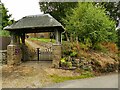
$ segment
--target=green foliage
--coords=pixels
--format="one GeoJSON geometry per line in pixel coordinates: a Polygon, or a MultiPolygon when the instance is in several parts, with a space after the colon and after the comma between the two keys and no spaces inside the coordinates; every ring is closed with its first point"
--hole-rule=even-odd
{"type": "Polygon", "coordinates": [[[10,36],[10,33],[8,31],[2,30],[0,32],[0,36],[2,36],[6,37],[10,36]]]}
{"type": "Polygon", "coordinates": [[[12,24],[14,20],[10,20],[11,15],[8,15],[8,11],[5,7],[4,4],[0,4],[0,17],[1,17],[0,21],[0,25],[2,25],[2,29],[6,26],[12,24]]]}
{"type": "Polygon", "coordinates": [[[63,48],[62,51],[63,55],[67,56],[76,57],[77,57],[78,53],[76,50],[77,49],[73,46],[72,45],[72,44],[65,43],[67,44],[63,44],[63,48]],[[71,46],[70,47],[70,45],[71,45],[71,46]],[[74,49],[75,49],[75,50],[74,51],[74,49]]]}
{"type": "Polygon", "coordinates": [[[72,63],[70,61],[69,62],[67,57],[66,57],[65,57],[61,59],[60,62],[61,66],[64,68],[71,68],[72,67],[72,63]]]}
{"type": "Polygon", "coordinates": [[[50,79],[51,77],[52,79],[55,83],[63,82],[69,80],[81,79],[86,78],[93,77],[94,75],[90,72],[86,71],[88,72],[85,72],[78,76],[62,76],[54,75],[50,75],[50,79]]]}
{"type": "Polygon", "coordinates": [[[7,26],[8,25],[12,24],[14,21],[15,20],[10,20],[11,15],[8,15],[8,11],[5,7],[3,3],[0,3],[0,36],[9,36],[10,35],[8,31],[3,30],[3,28],[7,26]]]}
{"type": "Polygon", "coordinates": [[[78,53],[74,51],[71,53],[70,54],[71,57],[76,57],[78,53]]]}
{"type": "Polygon", "coordinates": [[[68,68],[72,68],[72,61],[71,63],[70,61],[66,63],[66,65],[68,68]]]}
{"type": "Polygon", "coordinates": [[[73,36],[74,39],[77,35],[79,37],[79,41],[85,44],[88,43],[90,43],[91,47],[93,47],[94,49],[95,45],[96,45],[103,41],[116,41],[116,37],[117,37],[115,30],[115,22],[108,17],[105,12],[105,9],[100,6],[93,5],[92,3],[88,3],[84,2],[86,3],[80,3],[77,5],[79,6],[74,9],[73,9],[66,13],[66,18],[64,19],[63,20],[65,24],[65,27],[68,33],[73,36]]]}
{"type": "Polygon", "coordinates": [[[72,51],[72,43],[68,42],[63,42],[62,45],[62,51],[63,55],[69,56],[72,51]]]}
{"type": "Polygon", "coordinates": [[[63,58],[60,60],[61,66],[66,66],[66,60],[67,59],[63,58]]]}
{"type": "Polygon", "coordinates": [[[118,2],[101,2],[96,4],[100,5],[99,4],[104,6],[106,9],[106,13],[112,18],[117,21],[119,17],[120,20],[120,11],[119,13],[120,5],[120,1],[118,2]]]}
{"type": "Polygon", "coordinates": [[[86,43],[86,44],[80,42],[79,45],[80,43],[80,48],[83,50],[88,50],[91,45],[90,43],[86,43]]]}
{"type": "Polygon", "coordinates": [[[108,49],[102,45],[100,44],[98,44],[94,46],[94,50],[105,53],[109,52],[108,51],[108,49]]]}
{"type": "Polygon", "coordinates": [[[76,6],[77,2],[41,2],[39,3],[40,5],[41,12],[42,11],[45,13],[49,13],[50,14],[56,19],[60,22],[62,23],[61,18],[64,18],[65,16],[65,12],[69,10],[70,8],[74,8],[76,6]]]}

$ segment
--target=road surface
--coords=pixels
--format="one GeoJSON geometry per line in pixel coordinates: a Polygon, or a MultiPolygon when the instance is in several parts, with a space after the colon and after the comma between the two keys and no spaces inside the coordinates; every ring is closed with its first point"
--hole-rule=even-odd
{"type": "Polygon", "coordinates": [[[56,84],[52,86],[48,86],[47,88],[118,88],[118,74],[113,74],[111,75],[101,76],[93,78],[81,79],[77,80],[65,81],[66,82],[56,84]]]}

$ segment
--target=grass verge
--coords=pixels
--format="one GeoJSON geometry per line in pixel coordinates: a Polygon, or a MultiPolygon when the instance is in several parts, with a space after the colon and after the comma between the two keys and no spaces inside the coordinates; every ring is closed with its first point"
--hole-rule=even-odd
{"type": "Polygon", "coordinates": [[[80,75],[78,76],[59,76],[55,74],[54,75],[50,75],[50,79],[51,78],[53,82],[58,83],[63,82],[69,80],[82,79],[87,78],[94,77],[93,73],[89,72],[85,72],[80,75]]]}
{"type": "Polygon", "coordinates": [[[36,40],[47,43],[50,42],[55,43],[55,40],[53,38],[51,42],[51,39],[39,38],[30,38],[30,40],[36,40]]]}

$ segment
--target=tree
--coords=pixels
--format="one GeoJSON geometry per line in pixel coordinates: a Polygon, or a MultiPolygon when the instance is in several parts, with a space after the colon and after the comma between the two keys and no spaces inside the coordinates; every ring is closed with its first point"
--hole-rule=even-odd
{"type": "Polygon", "coordinates": [[[8,25],[12,24],[14,21],[15,20],[10,20],[11,15],[6,14],[8,13],[8,11],[5,7],[3,3],[0,3],[0,36],[8,36],[9,34],[9,32],[3,30],[3,28],[7,26],[8,25]]]}
{"type": "Polygon", "coordinates": [[[112,18],[117,22],[116,25],[117,26],[118,25],[118,21],[120,18],[120,1],[118,2],[104,2],[96,3],[99,5],[103,5],[106,9],[106,11],[107,15],[108,15],[112,18]]]}
{"type": "MultiPolygon", "coordinates": [[[[107,11],[109,16],[114,19],[117,23],[116,22],[116,27],[118,27],[118,26],[120,22],[119,23],[120,19],[120,1],[118,2],[110,2],[102,3],[106,9],[106,11],[107,11]]],[[[120,36],[120,30],[117,30],[118,40],[117,42],[116,42],[119,48],[120,48],[120,39],[119,41],[120,37],[119,34],[120,36]]]]}
{"type": "Polygon", "coordinates": [[[5,7],[3,3],[1,4],[0,5],[0,13],[2,17],[2,29],[6,26],[12,24],[12,21],[14,21],[14,20],[10,20],[11,15],[9,14],[8,16],[8,11],[5,7]]]}
{"type": "Polygon", "coordinates": [[[115,23],[115,21],[109,18],[110,17],[106,15],[105,10],[102,6],[98,6],[95,4],[94,6],[92,3],[88,3],[84,2],[86,3],[79,3],[77,7],[74,9],[69,11],[69,13],[66,13],[66,18],[64,19],[63,20],[65,24],[65,27],[68,33],[75,39],[76,37],[77,36],[79,40],[80,41],[86,44],[86,43],[90,43],[91,45],[91,47],[95,48],[96,45],[103,41],[116,41],[115,23]]]}
{"type": "Polygon", "coordinates": [[[41,12],[42,11],[45,13],[49,13],[50,14],[56,19],[63,24],[62,20],[60,19],[65,18],[65,12],[72,8],[74,8],[76,6],[77,2],[41,2],[39,3],[40,5],[41,12]]]}

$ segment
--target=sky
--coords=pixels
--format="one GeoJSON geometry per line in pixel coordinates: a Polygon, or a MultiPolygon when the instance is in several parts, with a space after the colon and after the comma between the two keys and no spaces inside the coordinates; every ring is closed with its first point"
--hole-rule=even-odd
{"type": "Polygon", "coordinates": [[[12,14],[12,18],[16,20],[18,20],[25,16],[30,15],[42,14],[41,10],[40,12],[39,2],[38,4],[39,0],[1,0],[2,4],[3,2],[5,6],[8,10],[10,15],[11,14],[12,14]]]}

